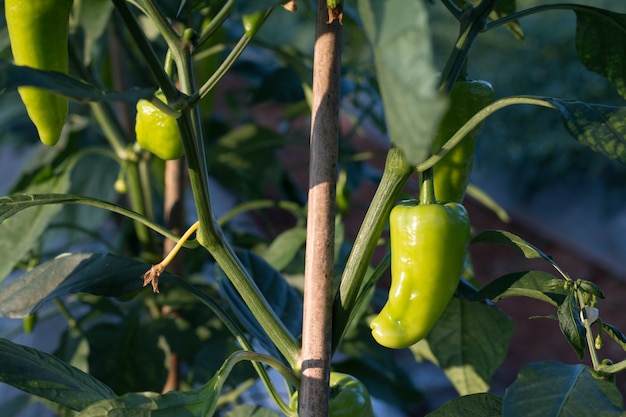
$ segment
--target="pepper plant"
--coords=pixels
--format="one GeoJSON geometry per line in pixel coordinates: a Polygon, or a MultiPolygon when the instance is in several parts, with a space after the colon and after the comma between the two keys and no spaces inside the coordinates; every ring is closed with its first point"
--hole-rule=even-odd
{"type": "Polygon", "coordinates": [[[0,205],[0,316],[23,320],[25,333],[44,332],[48,321],[62,316],[66,323],[54,352],[45,352],[7,337],[0,339],[0,381],[24,392],[2,406],[4,416],[18,415],[35,397],[58,415],[119,416],[374,415],[371,397],[388,402],[409,414],[419,406],[419,393],[412,381],[424,359],[440,366],[459,395],[428,415],[433,416],[553,416],[624,415],[624,404],[614,377],[626,367],[623,357],[602,358],[602,346],[608,337],[626,350],[626,335],[601,317],[602,290],[590,279],[575,279],[539,248],[504,230],[469,230],[467,213],[461,204],[466,191],[491,207],[494,201],[466,189],[479,128],[506,107],[522,104],[550,109],[576,141],[624,164],[624,108],[541,96],[499,97],[487,82],[473,82],[470,51],[481,34],[506,27],[519,38],[524,18],[541,12],[576,13],[576,47],[582,63],[611,82],[624,96],[623,41],[626,37],[626,17],[618,12],[580,4],[544,4],[526,7],[513,0],[441,0],[458,31],[441,68],[435,68],[428,17],[430,3],[419,0],[377,0],[300,2],[269,0],[244,1],[74,0],[71,11],[43,8],[59,1],[2,1],[9,35],[0,62],[3,146],[31,150],[34,156],[19,169],[0,205]],[[529,297],[551,304],[561,332],[581,360],[588,354],[592,364],[529,363],[502,395],[490,392],[491,381],[507,352],[514,325],[496,304],[506,297],[529,297]],[[542,259],[556,271],[513,271],[481,287],[473,275],[467,244],[511,245],[524,257],[542,259]],[[390,139],[382,172],[372,175],[339,121],[340,97],[350,104],[341,112],[355,116],[355,131],[373,121],[390,139]],[[279,156],[295,141],[302,118],[311,121],[309,190],[303,189],[279,156]],[[348,195],[366,180],[377,186],[356,236],[345,236],[344,222],[353,210],[348,195]],[[270,128],[245,111],[260,103],[280,103],[286,128],[270,128]],[[245,80],[251,98],[228,97],[222,83],[230,79],[245,80]],[[392,208],[411,188],[406,185],[414,178],[421,179],[420,201],[392,208]],[[225,187],[237,202],[219,211],[218,187],[225,187]],[[255,220],[255,231],[236,223],[244,213],[255,220]],[[377,284],[391,266],[391,292],[377,284]],[[263,402],[247,394],[252,390],[265,392],[263,402]],[[379,262],[373,257],[377,247],[387,254],[379,262]],[[385,117],[372,104],[381,102],[385,117]]]}

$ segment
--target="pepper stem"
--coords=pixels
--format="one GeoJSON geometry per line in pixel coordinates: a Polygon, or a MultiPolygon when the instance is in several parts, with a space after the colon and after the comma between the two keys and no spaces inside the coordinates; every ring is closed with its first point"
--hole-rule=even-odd
{"type": "Polygon", "coordinates": [[[420,198],[420,204],[423,205],[433,204],[437,204],[434,187],[433,178],[433,168],[431,167],[421,173],[420,198]]]}

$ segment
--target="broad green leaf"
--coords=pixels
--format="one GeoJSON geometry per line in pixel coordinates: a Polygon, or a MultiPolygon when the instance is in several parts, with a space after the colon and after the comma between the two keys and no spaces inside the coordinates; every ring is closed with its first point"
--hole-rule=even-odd
{"type": "Polygon", "coordinates": [[[471,244],[483,243],[490,244],[500,244],[509,246],[514,248],[521,252],[527,259],[541,258],[553,265],[555,264],[551,257],[547,255],[537,248],[511,232],[499,230],[487,230],[474,237],[471,241],[471,244]]]}
{"type": "Polygon", "coordinates": [[[620,162],[626,165],[626,107],[616,107],[586,103],[570,100],[545,99],[556,106],[562,116],[566,131],[581,143],[592,149],[620,162]]]}
{"type": "Polygon", "coordinates": [[[569,365],[553,361],[530,364],[522,368],[516,381],[507,389],[503,401],[503,416],[512,417],[607,417],[623,415],[623,402],[621,394],[615,384],[595,378],[588,368],[583,364],[569,365]]]}
{"type": "Polygon", "coordinates": [[[444,313],[426,338],[410,348],[418,359],[423,358],[433,361],[442,368],[460,395],[465,395],[488,391],[492,376],[505,358],[510,340],[513,334],[513,325],[510,319],[495,306],[454,297],[450,302],[444,313]]]}
{"type": "Polygon", "coordinates": [[[293,259],[301,249],[306,240],[306,227],[294,227],[278,235],[262,255],[263,259],[271,265],[275,269],[279,271],[283,270],[293,259]]]}
{"type": "MultiPolygon", "coordinates": [[[[0,240],[0,283],[4,280],[14,267],[27,253],[37,245],[41,236],[48,227],[49,223],[60,212],[60,206],[40,206],[26,212],[21,213],[8,220],[3,220],[16,213],[13,209],[2,204],[6,198],[0,198],[0,236],[3,236],[0,240]]],[[[51,173],[49,177],[26,188],[24,192],[31,193],[45,192],[64,193],[70,188],[70,174],[73,163],[69,162],[61,173],[51,173]]]]}
{"type": "Polygon", "coordinates": [[[586,331],[582,323],[580,316],[580,307],[576,298],[574,290],[570,290],[564,300],[559,306],[557,311],[560,329],[565,336],[569,343],[574,349],[581,360],[583,358],[586,345],[585,344],[585,339],[586,331]]]}
{"type": "Polygon", "coordinates": [[[224,417],[280,417],[281,415],[274,411],[258,405],[245,404],[236,406],[231,410],[226,413],[224,417]]]}
{"type": "Polygon", "coordinates": [[[378,0],[358,0],[358,9],[364,29],[373,50],[378,82],[383,103],[388,132],[392,142],[402,150],[408,162],[415,165],[424,161],[428,156],[436,125],[445,110],[446,101],[436,92],[436,72],[433,68],[428,15],[423,1],[407,0],[382,1],[378,0]]]}
{"type": "Polygon", "coordinates": [[[576,8],[575,12],[577,17],[576,44],[577,51],[580,61],[590,70],[602,75],[615,85],[622,97],[626,97],[626,64],[624,51],[626,47],[626,15],[598,8],[582,6],[576,8]]]}
{"type": "MultiPolygon", "coordinates": [[[[284,323],[287,329],[295,336],[300,335],[302,327],[302,298],[296,290],[290,286],[283,276],[260,257],[247,250],[238,250],[237,254],[243,265],[280,320],[284,323]]],[[[216,265],[216,270],[220,289],[246,330],[250,332],[263,346],[271,352],[277,353],[274,345],[265,332],[239,294],[221,269],[216,265]]]]}
{"type": "Polygon", "coordinates": [[[502,417],[502,398],[489,393],[479,393],[459,397],[449,401],[438,409],[426,415],[426,417],[502,417]]]}
{"type": "Polygon", "coordinates": [[[80,80],[58,72],[39,70],[24,66],[17,66],[0,59],[0,90],[16,88],[20,86],[30,86],[37,87],[63,95],[77,101],[124,101],[134,103],[140,99],[150,97],[154,91],[143,89],[136,89],[123,92],[108,92],[102,91],[80,80]]]}
{"type": "Polygon", "coordinates": [[[481,301],[487,299],[494,301],[498,301],[504,298],[520,296],[533,298],[550,303],[556,306],[561,304],[565,298],[566,292],[563,288],[564,280],[560,280],[553,275],[542,271],[523,271],[505,275],[494,280],[479,290],[473,297],[474,300],[481,301]],[[560,281],[562,285],[554,285],[560,281]]]}
{"type": "MultiPolygon", "coordinates": [[[[62,297],[72,294],[83,292],[105,296],[120,296],[141,289],[143,285],[142,276],[152,266],[138,261],[109,254],[86,254],[69,254],[61,255],[52,260],[42,264],[20,277],[5,285],[0,286],[0,317],[21,318],[35,311],[46,301],[55,297],[62,297]]],[[[163,272],[161,280],[172,274],[163,272]]]]}
{"type": "Polygon", "coordinates": [[[63,405],[73,410],[80,410],[97,401],[115,397],[115,393],[107,386],[91,376],[67,364],[54,356],[29,347],[19,345],[5,339],[0,339],[0,381],[13,386],[21,390],[63,405]]]}

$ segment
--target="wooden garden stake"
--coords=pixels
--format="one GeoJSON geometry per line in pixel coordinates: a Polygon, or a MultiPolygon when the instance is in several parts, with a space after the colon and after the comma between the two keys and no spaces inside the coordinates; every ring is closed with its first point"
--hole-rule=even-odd
{"type": "Polygon", "coordinates": [[[326,0],[317,0],[316,38],[314,50],[312,120],[310,143],[310,165],[304,294],[304,313],[301,364],[302,370],[299,411],[301,417],[329,416],[329,384],[331,349],[332,288],[334,257],[334,231],[336,196],[337,155],[339,126],[339,113],[340,51],[342,27],[338,19],[330,23],[326,0]]]}

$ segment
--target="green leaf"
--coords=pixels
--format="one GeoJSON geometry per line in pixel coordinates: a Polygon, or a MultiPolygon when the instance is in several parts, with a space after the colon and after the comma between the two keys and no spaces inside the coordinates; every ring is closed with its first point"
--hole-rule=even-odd
{"type": "MultiPolygon", "coordinates": [[[[86,155],[77,163],[72,172],[69,193],[75,195],[88,195],[92,198],[104,201],[116,201],[118,196],[114,188],[114,183],[118,175],[119,165],[109,157],[98,154],[86,155]]],[[[57,231],[49,231],[46,236],[49,241],[54,241],[58,246],[60,242],[67,242],[66,246],[72,246],[77,240],[85,238],[85,233],[91,232],[99,236],[98,229],[111,213],[105,210],[95,209],[91,206],[80,204],[71,204],[64,207],[55,219],[55,223],[70,225],[57,231]]]]}
{"type": "Polygon", "coordinates": [[[233,409],[226,413],[224,417],[280,417],[280,415],[274,411],[257,405],[244,404],[236,406],[233,409]]]}
{"type": "MultiPolygon", "coordinates": [[[[302,328],[302,299],[299,293],[293,288],[289,284],[282,275],[261,258],[250,251],[241,249],[236,251],[240,260],[276,314],[290,332],[296,337],[300,335],[302,328]]],[[[216,266],[217,277],[220,289],[246,330],[252,334],[266,349],[277,354],[275,346],[256,319],[237,291],[220,268],[216,266]]]]}
{"type": "Polygon", "coordinates": [[[111,1],[107,0],[77,0],[74,4],[74,9],[76,13],[78,23],[84,32],[84,60],[86,65],[90,64],[98,48],[95,48],[96,43],[106,31],[114,7],[111,1]]]}
{"type": "Polygon", "coordinates": [[[480,301],[489,299],[496,302],[504,298],[522,296],[536,299],[547,302],[555,306],[560,305],[565,298],[566,292],[563,288],[564,285],[554,286],[555,279],[564,283],[564,280],[558,280],[554,275],[540,271],[523,271],[504,275],[494,280],[478,291],[472,298],[473,300],[480,301]]]}
{"type": "Polygon", "coordinates": [[[621,416],[623,411],[623,401],[620,393],[615,384],[595,378],[588,368],[582,364],[568,365],[553,361],[530,364],[522,368],[516,381],[507,389],[503,401],[503,416],[512,417],[587,417],[591,416],[600,417],[621,416]]]}
{"type": "Polygon", "coordinates": [[[92,403],[105,399],[115,397],[115,393],[107,386],[91,376],[71,366],[51,355],[29,347],[19,345],[5,339],[0,339],[0,381],[6,383],[24,391],[63,405],[73,410],[80,410],[92,403]]]}
{"type": "Polygon", "coordinates": [[[262,255],[263,259],[271,265],[275,269],[279,271],[283,270],[293,259],[298,253],[300,251],[306,240],[306,227],[295,227],[290,229],[289,229],[277,236],[274,240],[262,255]]]}
{"type": "Polygon", "coordinates": [[[116,398],[104,400],[91,405],[75,417],[119,417],[123,416],[144,417],[159,417],[172,416],[180,417],[213,416],[217,405],[217,401],[223,386],[235,365],[245,359],[245,352],[239,351],[229,357],[218,371],[205,385],[200,388],[183,392],[173,391],[163,394],[152,392],[130,393],[116,398]]]}
{"type": "Polygon", "coordinates": [[[219,393],[218,385],[221,389],[220,377],[216,375],[208,384],[199,389],[182,392],[172,391],[162,395],[155,392],[145,392],[129,393],[117,398],[100,401],[83,410],[75,417],[118,417],[125,416],[148,417],[170,417],[179,416],[183,417],[208,416],[213,414],[219,393]]]}
{"type": "Polygon", "coordinates": [[[548,98],[545,100],[556,106],[562,116],[566,130],[576,139],[593,150],[601,153],[626,165],[626,107],[617,107],[585,103],[572,100],[563,100],[548,98]]]}
{"type": "Polygon", "coordinates": [[[426,417],[502,417],[502,398],[489,393],[479,393],[459,397],[449,401],[438,409],[426,415],[426,417]]]}
{"type": "Polygon", "coordinates": [[[495,306],[454,297],[451,301],[444,313],[426,338],[410,348],[418,359],[425,358],[439,365],[444,371],[460,395],[472,394],[487,391],[492,377],[505,358],[514,329],[511,320],[495,306]]]}
{"type": "Polygon", "coordinates": [[[575,10],[577,18],[576,39],[576,47],[580,61],[590,70],[602,75],[614,84],[622,97],[626,97],[626,56],[624,52],[626,45],[626,15],[593,7],[582,7],[575,10]]]}
{"type": "Polygon", "coordinates": [[[602,321],[601,324],[602,329],[613,339],[626,351],[626,336],[615,326],[608,323],[602,321]]]}
{"type": "Polygon", "coordinates": [[[604,294],[601,288],[596,284],[590,281],[586,280],[578,280],[579,285],[581,290],[593,295],[594,296],[598,298],[603,299],[605,298],[604,294]]]}
{"type": "MultiPolygon", "coordinates": [[[[7,221],[8,216],[12,216],[18,212],[13,205],[6,206],[3,204],[7,198],[0,198],[0,234],[2,238],[0,242],[0,283],[4,280],[14,267],[27,253],[37,245],[41,236],[47,228],[52,219],[59,213],[61,207],[41,206],[37,207],[28,212],[20,213],[7,221]]],[[[46,178],[26,188],[24,192],[31,193],[45,192],[64,193],[69,189],[71,168],[76,160],[69,162],[60,173],[52,173],[46,178]]]]}
{"type": "Polygon", "coordinates": [[[63,95],[77,101],[122,101],[134,103],[143,98],[148,98],[153,94],[153,90],[139,89],[135,89],[124,92],[105,92],[70,76],[57,72],[39,70],[24,66],[17,66],[0,59],[0,90],[16,88],[20,86],[30,86],[37,87],[63,95]]]}
{"type": "MultiPolygon", "coordinates": [[[[36,311],[43,303],[52,298],[83,292],[104,296],[120,296],[141,289],[143,285],[142,276],[151,266],[141,262],[108,254],[87,254],[69,254],[61,255],[52,260],[42,264],[15,280],[5,285],[0,286],[0,317],[21,318],[36,311]]],[[[171,273],[163,272],[161,279],[171,276],[171,273]]]]}
{"type": "Polygon", "coordinates": [[[582,323],[580,316],[580,307],[575,296],[575,290],[570,290],[562,304],[557,309],[560,329],[565,336],[569,343],[574,349],[581,360],[583,359],[585,348],[585,340],[586,330],[582,323]]]}
{"type": "Polygon", "coordinates": [[[436,72],[433,67],[428,19],[428,14],[423,1],[407,0],[381,1],[377,0],[359,0],[358,7],[365,32],[373,50],[379,86],[385,111],[388,132],[392,142],[400,148],[410,164],[416,165],[424,161],[428,156],[436,125],[445,110],[445,101],[436,91],[436,72]]]}
{"type": "Polygon", "coordinates": [[[152,322],[144,323],[140,321],[140,311],[134,311],[129,315],[125,316],[122,321],[99,323],[86,330],[85,336],[89,342],[90,349],[89,360],[89,373],[109,386],[116,392],[121,393],[136,391],[160,391],[167,380],[167,370],[165,366],[170,350],[164,336],[158,333],[158,328],[152,322]]]}
{"type": "Polygon", "coordinates": [[[554,262],[551,257],[547,255],[537,248],[511,232],[499,230],[489,230],[481,233],[473,238],[470,243],[473,244],[481,243],[492,244],[500,244],[512,247],[516,249],[524,255],[528,259],[533,259],[540,258],[545,260],[554,266],[554,262]]]}

